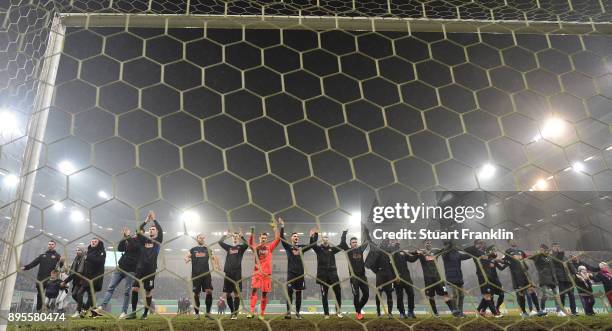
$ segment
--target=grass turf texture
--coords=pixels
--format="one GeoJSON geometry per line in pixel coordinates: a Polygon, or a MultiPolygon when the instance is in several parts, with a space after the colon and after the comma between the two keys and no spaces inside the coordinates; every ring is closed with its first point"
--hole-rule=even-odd
{"type": "Polygon", "coordinates": [[[266,322],[256,319],[246,319],[243,315],[237,320],[231,320],[225,317],[219,320],[193,320],[192,316],[179,316],[164,318],[157,316],[152,316],[145,320],[118,320],[108,317],[93,319],[68,319],[62,323],[43,323],[21,324],[17,327],[9,326],[8,330],[94,330],[98,331],[115,330],[145,330],[149,331],[169,330],[171,322],[173,330],[221,330],[220,325],[227,331],[262,330],[282,330],[302,331],[311,330],[328,330],[332,331],[357,330],[389,331],[409,329],[423,331],[452,330],[480,331],[489,330],[581,330],[612,330],[612,315],[607,314],[593,317],[584,316],[561,318],[553,316],[547,317],[533,317],[523,320],[517,316],[507,316],[499,319],[470,317],[462,319],[450,317],[432,318],[423,316],[416,319],[390,320],[369,315],[360,323],[350,316],[342,319],[335,317],[325,320],[321,315],[310,315],[301,320],[286,320],[278,315],[266,317],[266,322]]]}

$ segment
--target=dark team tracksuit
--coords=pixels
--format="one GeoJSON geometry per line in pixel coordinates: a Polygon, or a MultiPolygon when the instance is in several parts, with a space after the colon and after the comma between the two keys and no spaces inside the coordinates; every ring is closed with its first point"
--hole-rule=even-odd
{"type": "Polygon", "coordinates": [[[565,300],[566,294],[569,298],[570,309],[572,314],[576,314],[576,305],[573,285],[571,280],[568,274],[569,272],[566,265],[565,252],[562,251],[558,252],[553,252],[553,263],[558,283],[560,298],[562,306],[565,306],[565,300]]]}
{"type": "Polygon", "coordinates": [[[295,245],[286,241],[284,234],[284,227],[281,227],[280,231],[281,235],[281,242],[287,256],[287,288],[289,299],[287,303],[287,313],[290,313],[291,305],[293,302],[293,293],[296,292],[295,310],[298,315],[300,311],[302,299],[302,292],[305,288],[304,269],[302,258],[302,255],[311,248],[311,246],[301,244],[295,245]]]}
{"type": "Polygon", "coordinates": [[[453,303],[458,312],[463,313],[464,300],[465,294],[463,288],[464,282],[462,270],[462,261],[471,259],[470,255],[459,251],[455,248],[446,249],[442,254],[442,258],[444,266],[446,280],[451,290],[453,303]]]}
{"type": "MultiPolygon", "coordinates": [[[[194,307],[195,314],[198,315],[200,306],[200,292],[205,292],[213,289],[209,265],[210,257],[210,252],[207,246],[199,245],[190,249],[190,254],[192,269],[191,277],[192,279],[192,288],[194,295],[195,306],[194,307]]],[[[212,293],[206,293],[205,301],[206,309],[206,313],[209,314],[212,306],[212,293]]]]}
{"type": "Polygon", "coordinates": [[[335,255],[342,250],[335,246],[329,246],[317,245],[318,235],[316,232],[310,239],[310,244],[315,244],[311,247],[315,252],[317,256],[317,282],[321,287],[322,302],[325,315],[329,315],[328,294],[329,287],[331,286],[336,298],[337,306],[337,311],[340,312],[341,304],[341,292],[335,259],[335,255]]]}
{"type": "Polygon", "coordinates": [[[219,244],[227,253],[225,261],[224,270],[225,275],[223,289],[226,294],[227,303],[232,313],[234,313],[238,311],[240,303],[240,298],[237,296],[232,298],[232,293],[236,294],[240,294],[242,290],[242,260],[245,252],[248,248],[245,238],[241,238],[243,242],[237,245],[230,245],[220,240],[219,244]]]}
{"type": "MultiPolygon", "coordinates": [[[[134,281],[133,286],[139,288],[141,284],[137,281],[141,280],[144,286],[145,291],[149,292],[154,289],[154,284],[155,274],[157,267],[157,260],[163,240],[163,230],[160,225],[156,220],[153,220],[153,224],[157,230],[157,237],[153,239],[143,234],[145,230],[146,222],[143,222],[140,226],[140,231],[137,236],[136,240],[141,246],[140,255],[136,269],[136,280],[134,281]]],[[[139,291],[132,291],[132,313],[136,310],[138,299],[139,291]]],[[[147,316],[152,302],[152,296],[146,296],[146,304],[143,316],[147,316]]]]}
{"type": "Polygon", "coordinates": [[[508,248],[505,253],[504,261],[510,269],[511,277],[517,300],[520,308],[523,313],[526,313],[526,305],[525,296],[527,295],[531,298],[531,302],[535,305],[536,309],[539,313],[540,309],[537,293],[534,291],[528,294],[528,289],[534,286],[529,278],[528,271],[528,267],[524,260],[524,259],[528,257],[527,253],[517,248],[508,248]]]}
{"type": "Polygon", "coordinates": [[[369,240],[364,241],[361,245],[355,248],[350,248],[346,241],[347,231],[342,232],[341,242],[339,247],[346,251],[350,266],[351,279],[350,280],[351,288],[353,296],[353,301],[356,313],[360,313],[367,302],[369,298],[369,289],[365,272],[364,253],[368,245],[369,240]]]}
{"type": "Polygon", "coordinates": [[[43,294],[46,284],[47,280],[50,276],[51,271],[55,269],[59,263],[59,267],[63,266],[63,262],[60,262],[61,255],[54,250],[48,250],[37,257],[30,263],[24,266],[25,270],[29,270],[37,266],[39,266],[37,274],[37,280],[43,284],[41,288],[37,282],[36,288],[37,298],[36,306],[37,312],[41,310],[44,302],[44,298],[43,294]]]}

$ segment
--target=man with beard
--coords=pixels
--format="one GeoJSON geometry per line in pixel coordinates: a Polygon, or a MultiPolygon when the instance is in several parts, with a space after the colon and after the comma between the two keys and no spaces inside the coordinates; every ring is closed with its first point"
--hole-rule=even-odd
{"type": "MultiPolygon", "coordinates": [[[[104,269],[106,256],[106,252],[104,248],[104,243],[97,238],[91,240],[84,258],[83,277],[76,296],[77,306],[82,308],[80,315],[83,319],[86,315],[88,310],[93,307],[96,293],[102,290],[104,269]],[[83,304],[83,298],[86,292],[88,294],[88,298],[85,304],[83,304]]],[[[99,316],[93,309],[91,312],[93,318],[99,316]]]]}
{"type": "Polygon", "coordinates": [[[392,256],[397,273],[393,286],[397,297],[397,307],[400,313],[400,318],[416,318],[414,311],[415,306],[414,299],[414,291],[412,286],[413,282],[411,276],[407,263],[413,263],[418,260],[418,256],[405,251],[401,250],[399,240],[393,244],[393,252],[392,256]],[[403,297],[404,291],[407,295],[408,312],[406,313],[403,301],[403,297]]]}
{"type": "MultiPolygon", "coordinates": [[[[305,290],[304,268],[302,258],[304,253],[309,250],[312,246],[308,245],[299,244],[300,239],[298,233],[294,232],[291,235],[291,241],[287,242],[284,235],[284,223],[283,219],[279,217],[278,222],[281,226],[280,230],[281,242],[287,256],[287,291],[289,299],[287,302],[287,311],[285,315],[285,319],[291,319],[291,304],[293,304],[293,296],[294,290],[296,299],[295,304],[295,314],[297,319],[302,319],[300,312],[302,299],[302,291],[305,290]]],[[[314,229],[310,231],[310,236],[314,235],[314,229]]]]}
{"type": "Polygon", "coordinates": [[[370,251],[365,261],[365,266],[376,274],[376,287],[378,292],[375,298],[377,314],[378,318],[382,316],[380,299],[382,298],[382,293],[384,292],[386,296],[387,308],[387,315],[389,319],[392,319],[393,299],[392,295],[393,291],[393,282],[395,277],[391,261],[390,255],[393,250],[388,239],[383,239],[379,246],[370,241],[370,251]]]}
{"type": "Polygon", "coordinates": [[[504,262],[509,266],[514,290],[520,308],[522,312],[522,317],[528,317],[529,315],[526,310],[526,302],[525,297],[528,295],[531,299],[532,304],[536,307],[538,317],[548,314],[542,310],[541,311],[535,288],[529,277],[528,271],[528,267],[524,260],[528,257],[526,252],[518,248],[517,242],[511,238],[508,241],[510,247],[505,251],[504,262]]]}
{"type": "Polygon", "coordinates": [[[144,308],[144,312],[140,319],[147,319],[148,313],[152,303],[152,292],[154,288],[155,274],[157,267],[157,258],[161,249],[161,245],[163,241],[163,230],[157,221],[154,211],[149,211],[145,220],[140,226],[140,230],[137,234],[137,240],[141,248],[135,275],[136,279],[132,285],[132,311],[125,319],[135,319],[141,281],[144,287],[146,304],[144,308]],[[152,223],[148,229],[148,237],[144,235],[145,231],[145,225],[152,223]]]}
{"type": "MultiPolygon", "coordinates": [[[[80,276],[84,274],[83,273],[85,254],[83,247],[77,245],[76,251],[76,255],[70,267],[69,273],[68,277],[61,283],[62,288],[66,286],[66,284],[72,282],[71,291],[71,295],[74,300],[78,303],[77,294],[82,283],[84,279],[80,276]]],[[[77,308],[75,312],[71,317],[75,318],[79,316],[82,308],[81,306],[77,305],[77,308]]]]}
{"type": "MultiPolygon", "coordinates": [[[[591,265],[581,260],[579,254],[571,254],[568,262],[567,263],[568,268],[573,277],[574,283],[578,284],[581,281],[576,277],[579,273],[578,269],[580,266],[584,266],[588,272],[593,273],[598,273],[593,277],[593,281],[599,275],[598,272],[600,272],[600,268],[591,265]]],[[[584,310],[587,311],[588,307],[584,305],[585,302],[581,300],[583,305],[584,310]]],[[[580,293],[580,288],[578,288],[578,292],[580,293]]]]}
{"type": "Polygon", "coordinates": [[[224,270],[225,276],[223,286],[223,291],[226,295],[226,300],[231,312],[231,319],[237,319],[239,310],[240,300],[240,296],[242,289],[242,261],[244,254],[248,247],[241,230],[232,234],[232,245],[226,244],[223,240],[230,235],[231,231],[228,230],[228,235],[221,238],[219,244],[227,253],[225,261],[224,270]]]}
{"type": "Polygon", "coordinates": [[[114,292],[121,281],[125,280],[125,287],[121,313],[118,319],[124,319],[127,315],[127,311],[130,299],[131,285],[135,279],[134,274],[137,265],[141,247],[136,239],[137,235],[131,235],[131,231],[127,227],[123,227],[122,231],[123,237],[119,243],[117,248],[118,252],[124,252],[118,262],[118,267],[113,273],[102,303],[102,305],[97,308],[96,313],[101,314],[107,310],[107,306],[111,299],[114,292]]]}
{"type": "Polygon", "coordinates": [[[553,263],[558,283],[559,290],[562,307],[565,307],[565,300],[566,294],[569,299],[570,309],[572,315],[577,316],[575,296],[574,295],[574,286],[570,278],[568,269],[565,262],[566,262],[565,252],[561,248],[561,246],[557,243],[552,243],[552,251],[553,263]]]}
{"type": "Polygon", "coordinates": [[[567,315],[561,310],[561,304],[558,289],[558,282],[552,258],[550,254],[550,249],[544,243],[540,247],[539,253],[529,258],[533,260],[538,272],[540,287],[542,292],[542,296],[540,302],[541,309],[545,310],[547,298],[552,295],[555,302],[557,314],[558,316],[563,317],[567,315]]]}
{"type": "Polygon", "coordinates": [[[212,289],[213,291],[212,280],[209,264],[212,256],[212,261],[216,263],[216,258],[205,244],[205,236],[201,233],[196,235],[197,246],[191,248],[189,252],[184,259],[186,263],[191,263],[192,271],[191,275],[192,283],[192,288],[194,295],[195,305],[194,303],[195,319],[199,319],[200,303],[200,292],[206,292],[205,302],[206,310],[205,318],[212,319],[210,315],[212,304],[212,289]]]}
{"type": "Polygon", "coordinates": [[[369,298],[369,289],[365,272],[364,253],[370,241],[368,230],[365,228],[365,239],[360,246],[358,243],[358,239],[355,237],[350,238],[350,247],[346,242],[346,237],[349,230],[344,230],[341,237],[341,242],[339,247],[347,252],[350,267],[349,272],[351,276],[350,281],[351,288],[353,295],[353,301],[357,320],[362,320],[364,317],[362,313],[362,310],[369,298]]]}
{"type": "Polygon", "coordinates": [[[261,290],[261,294],[260,313],[259,318],[264,320],[265,311],[268,301],[268,294],[272,289],[272,282],[271,278],[272,270],[272,264],[273,252],[280,242],[280,234],[275,222],[272,220],[272,226],[275,231],[275,240],[268,244],[268,234],[264,232],[260,234],[259,240],[259,244],[255,244],[254,239],[255,235],[253,226],[251,229],[251,234],[249,238],[249,246],[255,255],[255,261],[252,279],[252,288],[250,300],[250,313],[246,318],[253,318],[256,304],[258,299],[258,289],[261,290]]]}
{"type": "Polygon", "coordinates": [[[428,298],[433,314],[437,318],[439,315],[435,301],[435,295],[442,296],[450,311],[453,315],[457,317],[459,316],[455,309],[453,302],[450,298],[444,284],[441,279],[437,266],[436,261],[437,256],[440,254],[440,250],[433,250],[431,241],[426,240],[424,244],[424,248],[416,251],[416,254],[421,264],[423,272],[425,289],[425,294],[428,298]]]}
{"type": "Polygon", "coordinates": [[[341,290],[338,277],[335,259],[335,255],[342,250],[336,246],[331,246],[327,235],[323,235],[321,244],[317,246],[318,234],[318,230],[315,229],[310,238],[310,243],[317,256],[317,284],[319,284],[321,289],[322,301],[324,311],[325,319],[329,319],[329,312],[328,295],[329,287],[331,286],[336,298],[336,313],[337,317],[342,318],[343,316],[341,310],[341,290]]]}
{"type": "Polygon", "coordinates": [[[449,285],[452,294],[451,299],[453,300],[453,304],[456,308],[457,314],[460,317],[465,317],[463,310],[463,307],[465,292],[463,288],[464,282],[462,270],[462,261],[471,259],[470,255],[460,251],[452,242],[449,241],[444,243],[445,247],[441,254],[444,266],[446,281],[449,285]]]}
{"type": "Polygon", "coordinates": [[[61,255],[56,252],[56,242],[53,240],[49,240],[47,246],[47,251],[41,254],[30,263],[20,268],[23,271],[28,270],[33,268],[39,266],[37,274],[37,282],[36,289],[37,293],[36,310],[40,312],[44,303],[44,288],[52,270],[53,270],[58,266],[63,266],[63,262],[61,258],[61,255]]]}

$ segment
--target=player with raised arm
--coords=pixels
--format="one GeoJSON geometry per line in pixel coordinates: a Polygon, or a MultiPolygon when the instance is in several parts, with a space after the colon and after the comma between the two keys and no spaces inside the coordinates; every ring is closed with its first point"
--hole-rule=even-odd
{"type": "Polygon", "coordinates": [[[155,213],[149,210],[144,222],[140,225],[136,240],[141,246],[140,255],[136,269],[135,275],[136,279],[132,285],[132,311],[125,319],[135,319],[141,281],[144,287],[146,303],[141,319],[147,319],[148,313],[152,303],[152,295],[154,287],[155,275],[157,268],[157,258],[161,249],[161,245],[163,241],[163,230],[157,221],[155,213]],[[144,229],[149,224],[148,230],[144,229]],[[148,237],[144,234],[148,231],[148,237]]]}
{"type": "Polygon", "coordinates": [[[513,286],[518,303],[522,313],[522,317],[528,317],[529,315],[526,310],[526,302],[525,297],[528,295],[536,309],[538,316],[543,316],[548,313],[541,311],[535,287],[530,279],[528,272],[528,267],[524,260],[528,257],[526,252],[518,248],[518,243],[514,240],[511,239],[507,242],[511,245],[505,252],[504,261],[509,267],[513,286]]]}
{"type": "Polygon", "coordinates": [[[450,311],[454,316],[458,317],[460,316],[455,309],[453,302],[450,298],[446,289],[446,287],[442,281],[436,263],[436,259],[442,251],[438,249],[433,249],[431,241],[426,240],[424,244],[424,248],[417,250],[416,254],[421,264],[424,278],[425,292],[431,307],[433,315],[437,318],[439,316],[435,301],[435,295],[442,296],[450,311]]]}
{"type": "Polygon", "coordinates": [[[254,236],[255,238],[254,227],[251,227],[250,236],[248,242],[249,246],[254,253],[255,257],[255,261],[252,279],[252,287],[250,299],[250,313],[246,318],[253,318],[258,298],[258,289],[261,293],[260,310],[259,318],[264,319],[265,311],[268,301],[268,294],[272,289],[272,281],[271,277],[272,271],[272,262],[273,252],[280,242],[280,234],[275,222],[272,220],[272,226],[275,232],[275,239],[270,243],[268,243],[268,233],[262,232],[259,237],[259,243],[255,245],[254,236]]]}
{"type": "Polygon", "coordinates": [[[223,241],[230,235],[231,231],[228,230],[228,234],[224,236],[219,240],[219,244],[227,253],[225,261],[224,270],[225,276],[223,286],[223,291],[226,295],[226,300],[231,312],[231,319],[237,319],[240,305],[240,296],[242,289],[242,260],[245,252],[249,247],[243,236],[242,230],[232,233],[232,246],[223,241]]]}
{"type": "Polygon", "coordinates": [[[400,318],[416,318],[414,311],[415,307],[414,298],[414,290],[412,286],[413,283],[410,272],[408,268],[408,263],[413,263],[418,260],[418,256],[404,250],[400,249],[400,242],[397,241],[392,245],[393,249],[393,253],[392,255],[397,274],[396,280],[393,285],[397,299],[397,307],[400,313],[400,318]],[[408,312],[406,313],[403,300],[404,291],[407,295],[408,312]]]}
{"type": "MultiPolygon", "coordinates": [[[[302,292],[305,288],[304,268],[302,258],[304,253],[313,246],[309,245],[299,244],[300,237],[295,231],[291,235],[290,243],[285,239],[284,232],[284,228],[285,224],[283,219],[279,217],[278,222],[280,225],[280,230],[281,242],[287,256],[287,291],[289,299],[287,303],[287,311],[285,315],[285,319],[291,319],[291,305],[293,302],[293,296],[294,290],[296,299],[295,304],[295,315],[298,320],[302,318],[300,313],[302,298],[302,292]]],[[[313,229],[310,234],[312,236],[315,230],[313,229]]]]}
{"type": "Polygon", "coordinates": [[[378,317],[382,317],[381,308],[381,300],[383,291],[386,295],[387,301],[387,315],[389,319],[392,319],[393,299],[393,281],[395,276],[394,274],[390,256],[392,249],[388,239],[383,239],[378,246],[374,242],[370,242],[370,251],[365,261],[365,266],[373,272],[376,276],[375,284],[378,292],[375,298],[376,308],[378,317]]]}
{"type": "Polygon", "coordinates": [[[199,319],[200,303],[200,292],[205,292],[206,294],[205,300],[206,312],[205,317],[208,319],[212,319],[210,314],[212,306],[212,290],[213,292],[212,279],[209,265],[212,260],[214,268],[218,270],[218,261],[209,248],[205,244],[205,236],[201,233],[196,236],[197,245],[191,248],[184,258],[186,263],[191,263],[192,269],[191,277],[195,304],[194,303],[195,319],[199,319]]]}
{"type": "Polygon", "coordinates": [[[343,317],[341,310],[341,291],[335,258],[335,254],[342,251],[339,247],[331,245],[327,235],[322,235],[322,241],[320,245],[317,244],[318,236],[318,229],[315,229],[310,238],[310,244],[313,245],[313,249],[317,256],[317,282],[320,286],[325,319],[329,319],[329,310],[328,297],[329,287],[331,286],[336,298],[336,314],[339,318],[343,317]]]}
{"type": "Polygon", "coordinates": [[[349,230],[344,230],[341,237],[341,242],[339,247],[346,251],[349,262],[350,283],[353,296],[353,301],[357,320],[362,320],[364,317],[362,313],[362,310],[369,298],[369,289],[364,260],[364,253],[370,241],[368,230],[365,228],[365,237],[360,246],[356,237],[350,238],[350,247],[346,242],[346,237],[349,230]]]}
{"type": "MultiPolygon", "coordinates": [[[[484,272],[487,278],[487,284],[486,282],[487,292],[491,295],[491,299],[489,302],[489,307],[493,315],[497,318],[503,317],[500,311],[500,308],[503,303],[505,297],[501,282],[498,275],[497,270],[503,270],[509,266],[500,258],[498,256],[494,249],[490,249],[487,253],[486,258],[481,260],[484,272]],[[498,298],[496,305],[493,304],[495,294],[498,298]]],[[[481,310],[481,315],[485,315],[486,307],[481,310]]]]}
{"type": "Polygon", "coordinates": [[[459,250],[450,240],[444,243],[445,247],[441,254],[445,271],[445,278],[451,293],[451,298],[455,307],[459,317],[465,317],[464,311],[463,309],[464,305],[465,291],[463,287],[464,285],[464,281],[462,269],[462,261],[471,259],[470,255],[459,250]]]}

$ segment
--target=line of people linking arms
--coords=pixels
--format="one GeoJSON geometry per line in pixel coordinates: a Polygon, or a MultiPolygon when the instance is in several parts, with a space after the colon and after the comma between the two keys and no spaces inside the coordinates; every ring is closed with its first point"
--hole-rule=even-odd
{"type": "MultiPolygon", "coordinates": [[[[317,283],[320,287],[325,319],[330,317],[329,294],[330,287],[335,297],[337,317],[342,318],[340,281],[335,259],[337,253],[345,250],[349,263],[350,282],[356,316],[359,321],[364,318],[362,311],[370,296],[366,268],[375,273],[376,307],[378,316],[386,315],[392,319],[394,291],[401,318],[415,318],[415,295],[408,263],[420,262],[424,280],[424,290],[434,316],[439,316],[435,298],[440,295],[454,317],[464,317],[464,284],[461,262],[471,259],[475,265],[482,298],[476,312],[485,317],[487,308],[495,317],[501,317],[500,307],[504,301],[504,292],[497,271],[509,268],[514,291],[523,317],[547,315],[545,309],[547,300],[553,298],[558,316],[566,316],[564,299],[569,298],[570,314],[577,315],[574,287],[576,288],[586,315],[594,315],[593,282],[601,282],[612,307],[612,275],[604,261],[595,267],[581,261],[578,255],[571,255],[568,260],[559,244],[553,244],[551,249],[543,244],[533,256],[520,249],[514,240],[508,240],[509,247],[503,255],[481,240],[476,240],[473,245],[462,249],[446,241],[442,249],[433,249],[431,241],[425,241],[423,248],[415,250],[401,250],[399,241],[382,240],[379,245],[372,242],[367,228],[361,244],[355,236],[347,240],[347,230],[343,231],[339,245],[332,245],[326,235],[322,235],[319,243],[319,228],[311,229],[308,243],[302,244],[298,232],[292,232],[289,239],[285,238],[285,223],[281,217],[271,224],[274,231],[274,239],[269,242],[269,233],[261,232],[257,244],[253,227],[247,240],[241,231],[228,233],[217,242],[226,252],[223,289],[232,320],[238,318],[242,288],[242,262],[244,254],[249,248],[253,251],[255,261],[252,274],[248,319],[256,316],[255,309],[259,300],[258,318],[263,318],[272,288],[272,258],[274,249],[281,243],[287,256],[287,309],[285,318],[290,319],[293,307],[296,319],[301,319],[302,293],[305,289],[303,255],[312,248],[317,258],[317,283]],[[532,260],[538,273],[539,287],[532,282],[528,273],[527,260],[532,260]],[[445,278],[441,277],[436,264],[440,258],[443,262],[445,278]],[[386,296],[386,307],[379,301],[386,296]],[[407,299],[407,310],[404,304],[404,294],[407,299]],[[542,294],[538,299],[537,287],[542,294]],[[224,242],[231,237],[231,244],[224,242]]],[[[92,239],[86,251],[79,246],[66,279],[59,279],[57,268],[63,266],[64,259],[55,250],[56,242],[48,241],[48,250],[22,269],[26,270],[39,266],[37,278],[42,288],[37,289],[37,311],[42,309],[44,292],[47,304],[52,303],[61,291],[67,292],[68,284],[72,282],[71,293],[78,306],[74,317],[97,316],[105,314],[114,291],[123,280],[125,284],[121,318],[135,319],[141,286],[145,291],[145,305],[141,319],[146,319],[151,305],[157,267],[157,259],[163,239],[163,231],[153,212],[149,213],[135,235],[125,226],[117,250],[123,252],[99,307],[94,307],[95,293],[101,291],[106,253],[103,242],[96,238],[92,239]],[[131,313],[127,311],[131,298],[131,313]]],[[[220,270],[218,258],[205,242],[205,236],[199,233],[196,237],[197,245],[189,250],[184,259],[186,263],[190,262],[195,318],[200,319],[200,293],[204,293],[205,317],[210,318],[213,291],[210,263],[215,270],[220,270]]]]}

